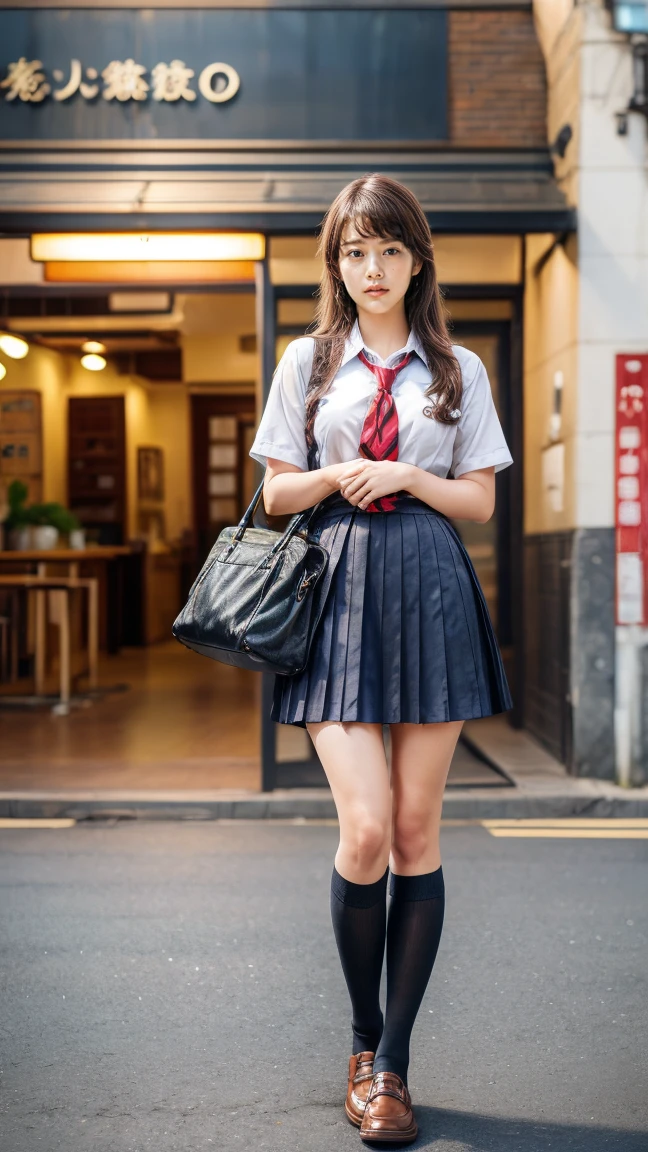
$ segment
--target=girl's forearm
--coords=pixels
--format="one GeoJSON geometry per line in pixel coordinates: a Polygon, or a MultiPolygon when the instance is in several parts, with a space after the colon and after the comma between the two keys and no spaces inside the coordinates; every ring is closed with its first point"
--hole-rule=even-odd
{"type": "Polygon", "coordinates": [[[305,472],[284,472],[278,473],[265,482],[263,493],[265,510],[270,515],[292,514],[307,509],[340,487],[331,466],[305,472]]]}
{"type": "Polygon", "coordinates": [[[484,523],[492,516],[494,509],[494,499],[488,490],[475,480],[461,478],[457,479],[443,479],[412,464],[411,481],[404,486],[406,490],[450,518],[463,519],[484,523]]]}

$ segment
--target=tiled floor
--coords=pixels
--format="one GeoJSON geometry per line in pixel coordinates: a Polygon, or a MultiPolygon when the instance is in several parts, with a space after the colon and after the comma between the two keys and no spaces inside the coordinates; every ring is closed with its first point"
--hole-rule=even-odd
{"type": "MultiPolygon", "coordinates": [[[[217,788],[260,788],[259,743],[260,675],[226,666],[198,656],[172,641],[147,648],[126,650],[114,657],[102,655],[100,664],[101,698],[73,707],[68,716],[55,716],[47,707],[0,707],[0,791],[94,789],[209,790],[217,788]]],[[[450,784],[498,784],[497,775],[460,745],[451,772],[450,784]]],[[[293,726],[277,725],[277,752],[282,761],[307,757],[309,741],[304,730],[293,726]]]]}

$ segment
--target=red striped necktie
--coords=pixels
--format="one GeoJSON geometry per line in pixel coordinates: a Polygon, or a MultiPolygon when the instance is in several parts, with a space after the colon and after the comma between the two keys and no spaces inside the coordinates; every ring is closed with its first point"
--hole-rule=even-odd
{"type": "MultiPolygon", "coordinates": [[[[363,351],[359,351],[359,358],[372,372],[378,378],[378,387],[369,407],[363,426],[359,446],[359,453],[372,460],[398,460],[398,418],[396,406],[391,389],[398,372],[410,362],[413,353],[409,352],[392,368],[382,367],[371,362],[363,351]]],[[[396,493],[381,497],[370,503],[364,511],[372,512],[383,511],[392,511],[396,502],[396,493]]]]}

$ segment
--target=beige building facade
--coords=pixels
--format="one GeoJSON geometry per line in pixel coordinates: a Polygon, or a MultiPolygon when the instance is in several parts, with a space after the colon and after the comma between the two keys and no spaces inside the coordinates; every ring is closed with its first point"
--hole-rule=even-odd
{"type": "MultiPolygon", "coordinates": [[[[527,596],[534,594],[537,606],[526,614],[532,629],[527,657],[528,718],[540,737],[552,725],[548,710],[562,718],[553,745],[562,740],[573,772],[612,779],[619,775],[618,742],[629,700],[615,692],[621,637],[615,627],[615,419],[616,355],[645,352],[648,340],[646,115],[631,112],[623,119],[634,92],[632,37],[614,30],[612,7],[601,0],[537,0],[533,13],[547,72],[547,139],[552,142],[556,180],[578,215],[575,234],[535,236],[526,243],[524,406],[525,410],[525,550],[527,554],[527,596]],[[558,706],[542,696],[552,679],[564,700],[558,706]],[[547,612],[562,629],[546,628],[547,612]]],[[[645,778],[645,749],[636,744],[633,755],[635,781],[645,778]]]]}
{"type": "MultiPolygon", "coordinates": [[[[165,2],[142,9],[125,0],[114,8],[109,35],[146,46],[145,29],[159,24],[159,43],[182,27],[185,57],[197,74],[207,61],[202,46],[217,30],[241,81],[236,98],[218,108],[218,128],[204,130],[207,96],[168,108],[150,98],[121,102],[88,102],[79,94],[31,108],[26,137],[19,102],[0,98],[0,325],[30,341],[29,357],[7,364],[0,391],[29,389],[41,396],[43,435],[42,498],[69,502],[72,446],[71,400],[118,398],[125,413],[123,540],[168,550],[168,572],[182,549],[174,594],[166,581],[168,625],[182,597],[189,549],[195,569],[218,528],[241,514],[259,478],[247,453],[278,356],[310,323],[319,273],[315,239],[323,212],[342,185],[366,171],[387,171],[413,187],[427,213],[455,340],[474,348],[485,362],[516,464],[498,479],[498,515],[489,526],[465,526],[464,534],[493,611],[515,701],[512,724],[525,727],[575,774],[615,778],[614,477],[614,366],[616,353],[643,350],[646,338],[645,122],[631,113],[626,136],[618,136],[616,113],[627,106],[633,84],[630,39],[614,31],[604,0],[485,3],[422,2],[406,13],[396,4],[349,5],[324,20],[322,4],[307,3],[280,18],[299,35],[312,24],[324,55],[346,20],[381,47],[388,24],[392,38],[415,26],[440,79],[433,120],[413,115],[417,95],[401,67],[393,79],[403,106],[399,122],[371,121],[358,95],[352,111],[354,138],[331,138],[328,125],[296,123],[287,101],[257,103],[258,68],[268,67],[268,93],[279,92],[283,66],[254,55],[255,36],[272,38],[278,4],[241,6],[206,2],[175,13],[165,2]],[[222,233],[262,235],[266,252],[261,260],[83,267],[34,260],[31,239],[41,233],[222,233]],[[138,492],[138,451],[149,444],[163,450],[166,478],[160,516],[153,528],[138,492]],[[234,420],[238,464],[226,480],[224,443],[210,441],[204,430],[234,420]],[[104,341],[108,367],[94,376],[79,365],[81,342],[104,341]]],[[[21,52],[26,19],[47,75],[59,64],[45,49],[62,21],[79,53],[99,60],[107,9],[98,5],[25,3],[22,24],[0,0],[0,21],[14,53],[0,64],[6,70],[21,52]]],[[[305,71],[303,104],[319,95],[305,71]]],[[[143,77],[155,64],[142,52],[143,77]]]]}

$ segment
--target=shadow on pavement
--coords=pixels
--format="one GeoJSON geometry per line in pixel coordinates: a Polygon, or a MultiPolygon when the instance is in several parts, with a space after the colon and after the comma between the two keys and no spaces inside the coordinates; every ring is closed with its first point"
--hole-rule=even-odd
{"type": "Polygon", "coordinates": [[[645,1152],[648,1147],[648,1126],[643,1131],[591,1125],[542,1122],[433,1108],[419,1105],[414,1107],[419,1126],[419,1137],[409,1148],[433,1148],[437,1145],[467,1152],[567,1152],[645,1152]]]}

